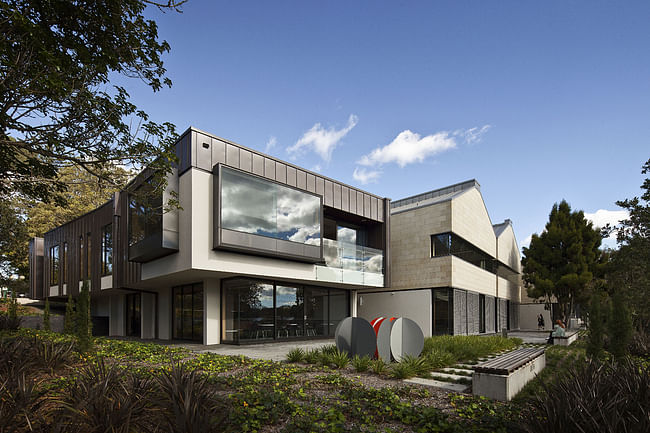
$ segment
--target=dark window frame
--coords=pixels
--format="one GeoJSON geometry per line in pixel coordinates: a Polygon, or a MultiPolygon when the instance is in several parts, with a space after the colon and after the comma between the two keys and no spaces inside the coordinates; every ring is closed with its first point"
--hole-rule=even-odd
{"type": "Polygon", "coordinates": [[[50,247],[49,252],[49,262],[50,286],[59,285],[60,269],[60,248],[59,244],[55,244],[50,247]]]}
{"type": "Polygon", "coordinates": [[[109,223],[102,227],[102,252],[101,275],[104,276],[112,275],[113,269],[113,224],[109,223]]]}
{"type": "Polygon", "coordinates": [[[497,259],[465,239],[458,235],[452,232],[445,232],[431,235],[431,247],[430,254],[432,258],[452,255],[461,259],[468,263],[494,274],[497,274],[497,259]]]}
{"type": "Polygon", "coordinates": [[[190,283],[172,287],[172,315],[172,338],[176,340],[195,341],[203,341],[204,334],[203,325],[205,321],[205,305],[203,301],[205,297],[203,283],[199,282],[197,283],[190,283]],[[185,289],[189,287],[190,288],[192,301],[189,309],[191,318],[192,325],[191,326],[190,338],[184,337],[185,333],[184,324],[184,313],[186,309],[183,304],[185,297],[185,289]],[[196,336],[194,330],[195,304],[194,299],[198,291],[201,293],[201,330],[196,336]],[[179,290],[180,292],[181,302],[180,311],[180,325],[181,323],[180,335],[177,328],[176,297],[179,290]]]}
{"type": "Polygon", "coordinates": [[[163,202],[162,192],[153,194],[156,188],[153,185],[154,176],[150,176],[140,185],[128,194],[128,242],[129,246],[135,245],[151,237],[162,233],[163,202]]]}

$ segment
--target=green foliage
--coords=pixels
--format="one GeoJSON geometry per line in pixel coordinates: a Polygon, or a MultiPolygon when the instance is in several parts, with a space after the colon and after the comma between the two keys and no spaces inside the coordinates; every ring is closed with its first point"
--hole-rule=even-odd
{"type": "Polygon", "coordinates": [[[562,319],[566,319],[573,310],[574,304],[586,301],[586,288],[599,270],[601,236],[600,231],[593,228],[592,223],[586,220],[582,211],[571,211],[570,205],[564,200],[558,204],[554,204],[542,235],[533,234],[529,247],[523,247],[523,278],[531,298],[543,298],[548,304],[552,296],[556,298],[562,319]]]}
{"type": "Polygon", "coordinates": [[[33,380],[27,379],[24,374],[13,376],[8,376],[0,377],[0,432],[28,431],[32,431],[31,426],[34,424],[38,417],[37,413],[39,409],[45,402],[42,391],[38,389],[33,380]]]}
{"type": "Polygon", "coordinates": [[[64,328],[63,333],[70,335],[74,334],[75,330],[75,302],[72,296],[71,292],[70,292],[67,299],[64,320],[64,328]]]}
{"type": "Polygon", "coordinates": [[[493,353],[505,350],[510,350],[522,344],[522,340],[518,338],[506,338],[499,336],[456,336],[444,335],[425,338],[423,351],[421,356],[429,359],[431,366],[435,368],[450,366],[459,361],[475,360],[493,353]]]}
{"type": "Polygon", "coordinates": [[[344,368],[350,363],[350,359],[347,353],[342,351],[339,351],[337,348],[337,351],[330,355],[329,356],[331,360],[331,364],[332,364],[338,368],[344,368]]]}
{"type": "MultiPolygon", "coordinates": [[[[60,167],[72,165],[82,167],[110,184],[114,181],[111,172],[115,165],[152,166],[167,172],[171,171],[172,144],[175,128],[170,123],[157,124],[134,105],[124,87],[109,85],[116,77],[135,78],[157,91],[172,84],[165,74],[162,57],[170,48],[166,41],[158,41],[157,23],[144,17],[148,0],[100,1],[80,5],[67,2],[1,2],[0,10],[0,63],[3,74],[3,87],[12,91],[6,94],[0,114],[0,156],[1,198],[19,195],[43,201],[63,201],[59,194],[67,188],[59,176],[60,167]]],[[[181,2],[172,0],[158,5],[162,9],[176,9],[181,2]]]]}
{"type": "Polygon", "coordinates": [[[49,297],[47,297],[45,301],[45,306],[43,316],[43,329],[47,331],[51,331],[50,318],[50,310],[49,297]]]}
{"type": "Polygon", "coordinates": [[[368,370],[370,366],[371,360],[368,356],[359,357],[358,355],[355,355],[351,361],[351,363],[356,372],[364,372],[368,370]]]}
{"type": "Polygon", "coordinates": [[[418,376],[428,377],[431,370],[430,366],[427,362],[427,357],[414,357],[409,355],[405,355],[399,363],[406,365],[418,376]]]}
{"type": "Polygon", "coordinates": [[[384,361],[381,359],[374,359],[376,360],[372,360],[370,366],[372,371],[376,374],[380,375],[385,374],[388,370],[388,364],[384,361]]]}
{"type": "Polygon", "coordinates": [[[75,332],[78,342],[78,347],[81,352],[87,352],[91,350],[92,346],[92,324],[90,316],[90,294],[88,284],[88,280],[84,280],[79,296],[76,312],[75,323],[75,332]]]}
{"type": "Polygon", "coordinates": [[[287,354],[287,361],[293,363],[300,362],[304,359],[305,354],[304,350],[300,348],[295,348],[290,350],[287,354]]]}
{"type": "Polygon", "coordinates": [[[603,294],[597,291],[592,294],[592,296],[589,311],[589,333],[587,339],[587,354],[594,359],[598,359],[602,357],[604,344],[604,322],[605,316],[603,313],[603,294]]]}
{"type": "Polygon", "coordinates": [[[417,375],[417,370],[410,364],[404,363],[398,362],[400,363],[394,363],[390,365],[389,373],[392,378],[397,379],[407,379],[417,375]]]}
{"type": "Polygon", "coordinates": [[[521,420],[521,430],[532,433],[554,431],[607,432],[650,432],[650,418],[647,413],[650,406],[650,368],[646,365],[640,365],[629,359],[619,361],[602,363],[598,362],[577,363],[569,369],[568,373],[547,384],[543,383],[541,391],[533,397],[529,404],[528,416],[523,416],[521,420]]]}
{"type": "Polygon", "coordinates": [[[305,351],[304,357],[304,361],[309,364],[314,364],[319,362],[320,355],[320,351],[317,349],[307,349],[309,350],[305,351]]]}
{"type": "Polygon", "coordinates": [[[630,344],[633,332],[632,323],[630,312],[623,295],[621,292],[616,292],[612,298],[610,316],[608,322],[609,350],[615,358],[621,358],[628,354],[628,345],[630,344]]]}

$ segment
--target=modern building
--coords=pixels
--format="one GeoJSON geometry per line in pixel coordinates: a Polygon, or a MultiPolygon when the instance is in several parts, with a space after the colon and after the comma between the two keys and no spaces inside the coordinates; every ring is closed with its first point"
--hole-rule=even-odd
{"type": "Polygon", "coordinates": [[[518,329],[520,297],[521,293],[520,256],[511,221],[507,220],[500,224],[492,225],[477,181],[471,180],[392,202],[390,222],[391,286],[379,289],[363,289],[358,292],[358,315],[367,318],[379,316],[406,316],[416,321],[427,335],[494,333],[504,329],[518,329]]]}
{"type": "Polygon", "coordinates": [[[517,327],[517,306],[520,294],[518,250],[510,222],[492,227],[476,182],[472,181],[395,202],[361,190],[190,127],[176,143],[178,162],[162,193],[154,194],[152,172],[145,170],[128,187],[99,208],[30,241],[31,297],[64,300],[70,294],[77,296],[85,280],[89,282],[94,330],[96,334],[189,340],[207,344],[228,343],[239,344],[332,336],[339,321],[348,316],[401,315],[416,318],[426,334],[494,332],[505,326],[517,327]],[[180,207],[162,211],[171,196],[178,199],[180,207]]]}

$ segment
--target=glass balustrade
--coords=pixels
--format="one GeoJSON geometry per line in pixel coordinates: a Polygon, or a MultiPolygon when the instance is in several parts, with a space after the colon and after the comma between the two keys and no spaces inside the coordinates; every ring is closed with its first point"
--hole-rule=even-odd
{"type": "Polygon", "coordinates": [[[368,273],[383,274],[383,251],[369,247],[365,247],[346,242],[337,241],[329,239],[323,238],[323,254],[327,266],[333,268],[349,270],[368,273]]]}

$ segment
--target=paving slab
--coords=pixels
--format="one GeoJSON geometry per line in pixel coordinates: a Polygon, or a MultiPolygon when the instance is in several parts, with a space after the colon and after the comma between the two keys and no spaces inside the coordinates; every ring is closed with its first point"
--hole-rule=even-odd
{"type": "Polygon", "coordinates": [[[450,368],[445,368],[441,369],[441,372],[456,374],[453,372],[461,372],[466,374],[471,375],[473,374],[473,370],[469,369],[465,369],[449,367],[450,368]]]}
{"type": "Polygon", "coordinates": [[[255,359],[261,359],[277,361],[281,361],[286,360],[287,353],[295,348],[300,348],[306,351],[320,348],[327,345],[335,344],[334,339],[325,339],[327,340],[307,341],[279,342],[249,345],[240,345],[242,346],[220,344],[222,345],[204,346],[199,349],[193,349],[198,353],[214,353],[224,355],[244,356],[255,359]]]}
{"type": "Polygon", "coordinates": [[[460,380],[462,379],[469,380],[473,379],[471,377],[453,374],[437,371],[430,373],[434,376],[437,376],[447,378],[451,380],[460,380]]]}
{"type": "Polygon", "coordinates": [[[470,387],[469,385],[453,383],[435,380],[434,379],[416,378],[409,379],[405,379],[404,382],[409,383],[422,385],[444,389],[456,392],[466,392],[470,387]]]}

